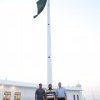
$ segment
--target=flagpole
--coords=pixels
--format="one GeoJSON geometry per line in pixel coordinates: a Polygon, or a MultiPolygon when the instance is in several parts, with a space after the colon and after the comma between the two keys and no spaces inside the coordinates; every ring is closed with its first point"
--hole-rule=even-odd
{"type": "Polygon", "coordinates": [[[50,20],[50,0],[47,0],[47,84],[52,84],[52,62],[51,49],[51,33],[50,20]]]}

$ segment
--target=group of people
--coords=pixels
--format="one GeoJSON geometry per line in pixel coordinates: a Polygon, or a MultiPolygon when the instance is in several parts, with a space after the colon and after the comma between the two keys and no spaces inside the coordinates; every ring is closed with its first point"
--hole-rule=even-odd
{"type": "Polygon", "coordinates": [[[58,83],[58,88],[57,89],[53,89],[52,86],[52,84],[50,84],[48,85],[48,89],[46,91],[42,88],[42,84],[40,82],[39,87],[40,88],[36,89],[35,94],[35,100],[67,100],[66,91],[65,93],[65,89],[66,88],[62,87],[61,82],[58,83]]]}

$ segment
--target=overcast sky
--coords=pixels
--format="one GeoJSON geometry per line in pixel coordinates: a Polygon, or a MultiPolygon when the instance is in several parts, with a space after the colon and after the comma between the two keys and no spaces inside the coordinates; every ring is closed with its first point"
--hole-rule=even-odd
{"type": "MultiPolygon", "coordinates": [[[[100,74],[99,70],[100,64],[100,0],[51,0],[51,36],[52,40],[51,45],[52,43],[52,62],[53,80],[53,84],[56,85],[60,80],[64,86],[71,86],[75,85],[79,82],[82,86],[86,96],[86,94],[90,95],[92,100],[92,96],[100,99],[99,92],[100,94],[100,74]]],[[[36,7],[35,0],[0,0],[0,79],[5,79],[24,82],[41,83],[46,84],[47,82],[47,26],[47,6],[44,10],[35,20],[33,17],[36,13],[36,7]]]]}

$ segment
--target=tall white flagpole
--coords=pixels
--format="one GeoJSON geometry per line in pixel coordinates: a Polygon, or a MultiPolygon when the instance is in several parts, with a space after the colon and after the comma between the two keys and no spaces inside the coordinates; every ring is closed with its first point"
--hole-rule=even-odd
{"type": "Polygon", "coordinates": [[[51,49],[51,33],[50,20],[50,0],[47,0],[47,84],[52,84],[52,62],[51,49]]]}

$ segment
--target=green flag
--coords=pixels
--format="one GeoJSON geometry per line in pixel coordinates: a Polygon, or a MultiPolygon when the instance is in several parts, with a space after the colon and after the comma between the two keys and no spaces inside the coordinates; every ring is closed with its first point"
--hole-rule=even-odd
{"type": "Polygon", "coordinates": [[[46,1],[48,0],[38,0],[37,3],[37,15],[34,16],[35,19],[40,13],[41,13],[44,8],[46,4],[46,1]]]}

